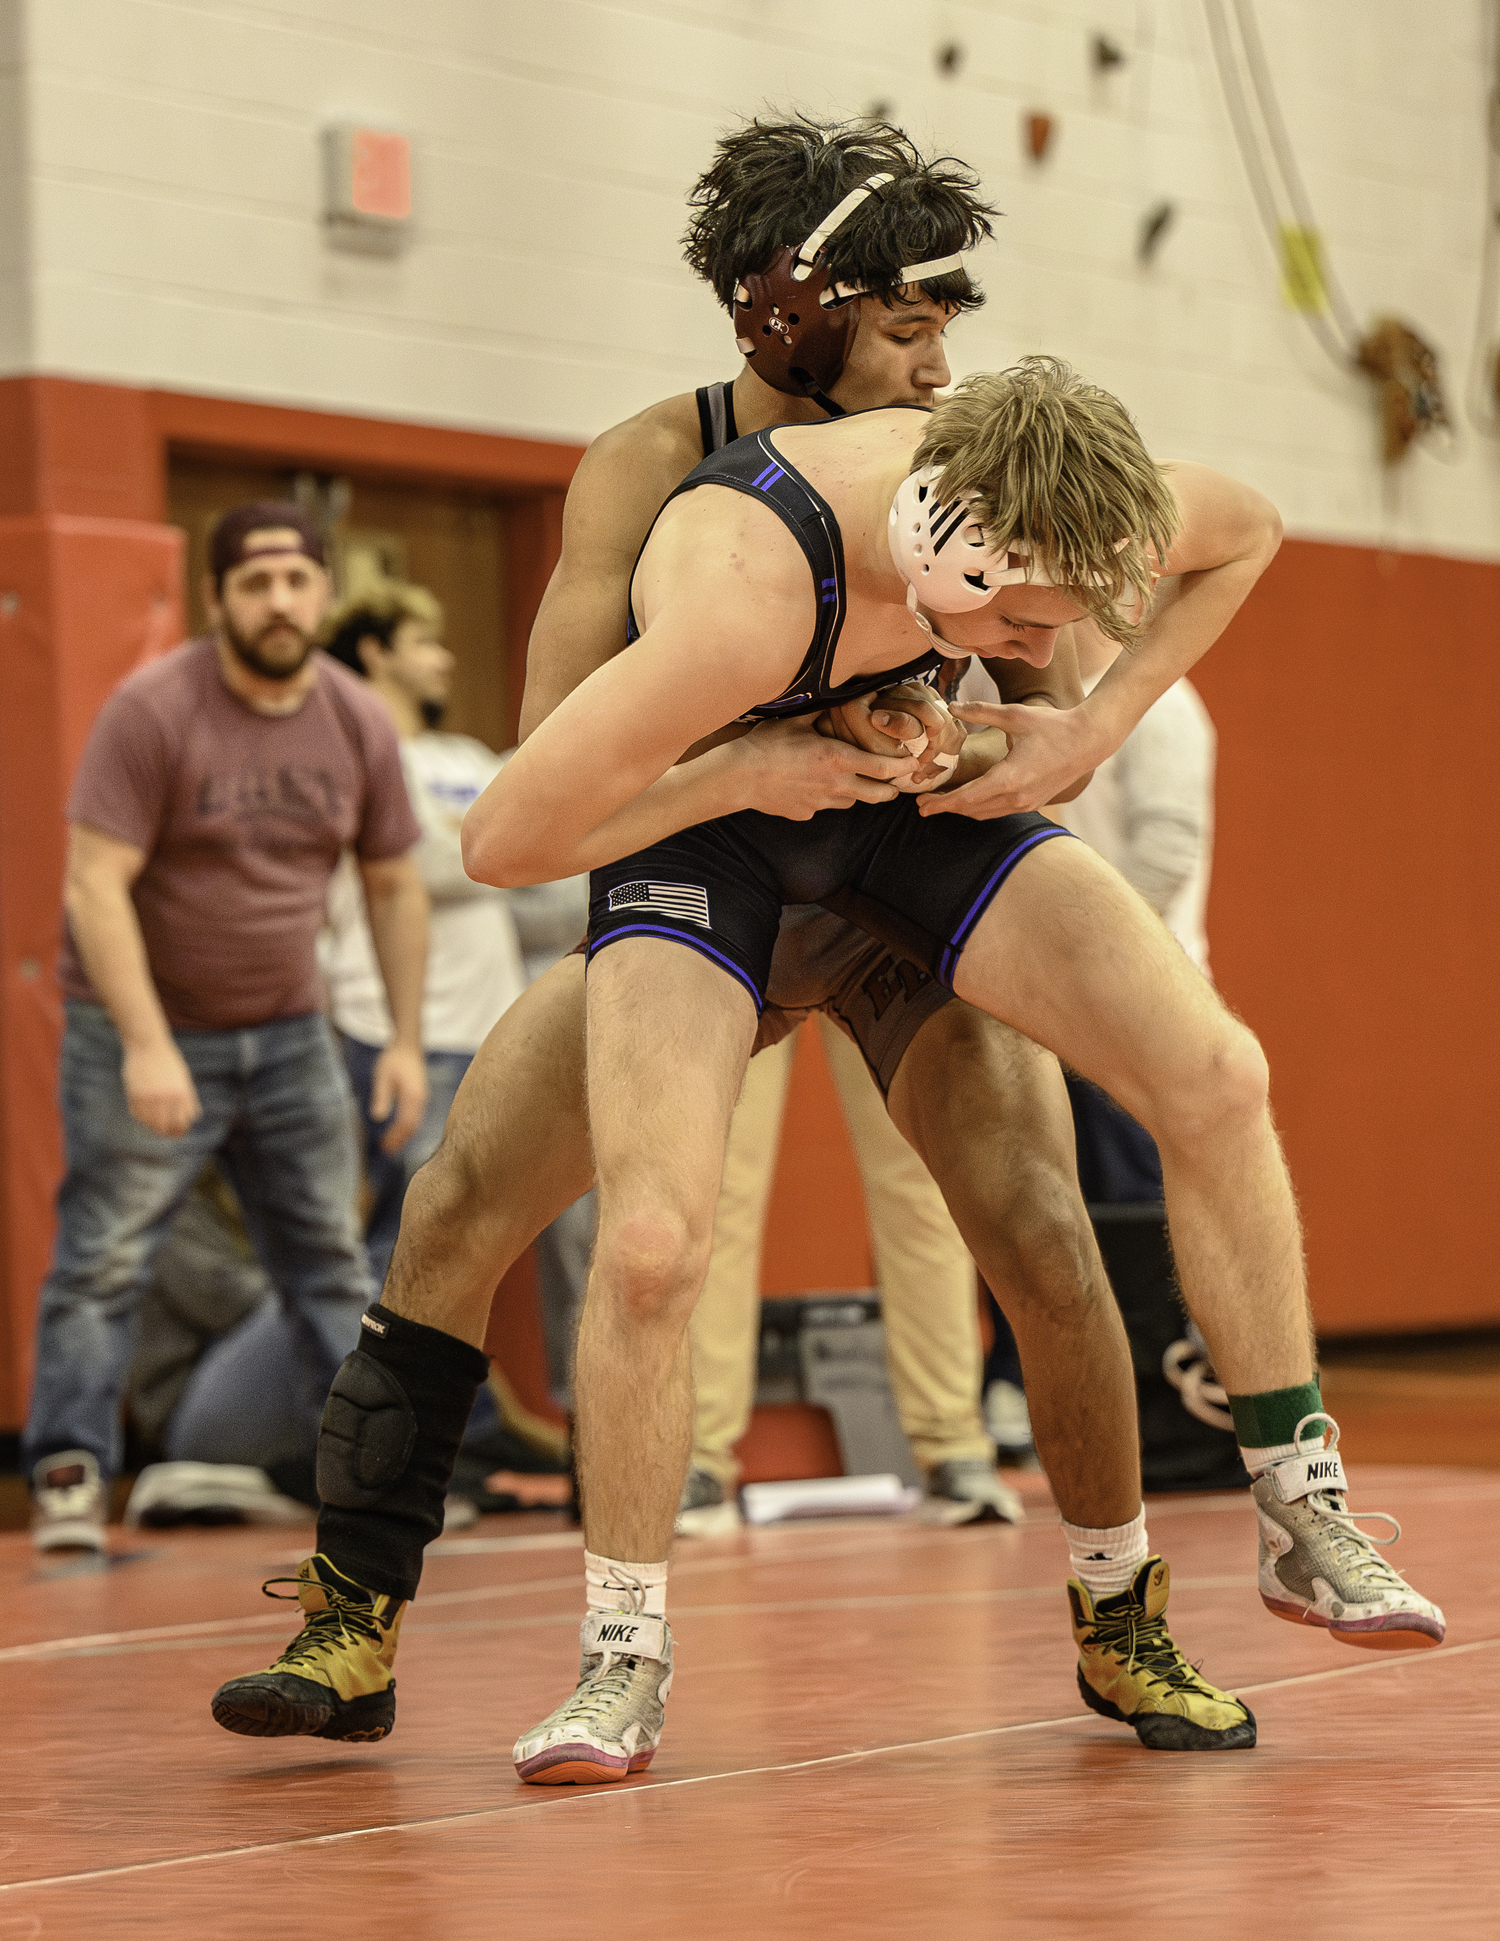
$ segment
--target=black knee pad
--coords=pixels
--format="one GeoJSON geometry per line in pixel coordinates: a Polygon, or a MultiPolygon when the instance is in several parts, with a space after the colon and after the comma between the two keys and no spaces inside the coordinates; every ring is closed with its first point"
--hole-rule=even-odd
{"type": "Polygon", "coordinates": [[[367,1509],[378,1503],[385,1491],[405,1474],[415,1446],[419,1423],[406,1391],[392,1371],[361,1349],[349,1354],[337,1373],[321,1419],[317,1453],[317,1483],[320,1499],[326,1504],[345,1509],[367,1509]]]}
{"type": "Polygon", "coordinates": [[[344,1361],[335,1380],[320,1425],[316,1473],[321,1504],[317,1546],[341,1571],[372,1591],[403,1598],[414,1596],[420,1576],[423,1548],[443,1530],[445,1497],[461,1438],[489,1360],[479,1351],[445,1332],[406,1319],[378,1304],[362,1318],[362,1345],[344,1361]]]}

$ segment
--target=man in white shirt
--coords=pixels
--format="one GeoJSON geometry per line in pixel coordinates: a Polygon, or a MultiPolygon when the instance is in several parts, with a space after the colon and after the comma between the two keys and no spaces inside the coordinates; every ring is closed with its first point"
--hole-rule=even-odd
{"type": "Polygon", "coordinates": [[[384,1284],[408,1181],[439,1146],[451,1101],[477,1049],[497,1019],[526,986],[520,946],[505,892],[473,882],[463,869],[458,836],[464,813],[502,766],[501,757],[472,737],[437,730],[450,690],[454,657],[442,641],[442,610],[432,594],[419,587],[392,582],[347,598],[330,618],[325,651],[365,678],[396,727],[407,788],[423,837],[413,855],[431,900],[430,938],[422,1021],[422,1041],[431,1092],[424,1119],[408,1140],[393,1141],[387,1121],[371,1111],[374,1066],[391,1032],[390,1020],[353,869],[346,857],[331,886],[321,958],[333,1021],[339,1031],[364,1122],[366,1171],[372,1195],[365,1245],[377,1286],[384,1284]]]}

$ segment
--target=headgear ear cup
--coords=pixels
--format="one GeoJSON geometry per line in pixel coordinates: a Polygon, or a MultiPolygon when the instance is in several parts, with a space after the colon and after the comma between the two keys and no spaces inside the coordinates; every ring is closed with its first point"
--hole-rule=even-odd
{"type": "MultiPolygon", "coordinates": [[[[856,298],[866,293],[862,285],[833,283],[826,259],[826,242],[872,194],[895,178],[889,173],[875,173],[849,192],[799,247],[784,246],[766,271],[745,274],[735,291],[734,306],[738,347],[761,379],[782,394],[813,397],[832,415],[841,415],[841,408],[827,394],[842,374],[847,357],[856,298]]],[[[918,282],[949,273],[962,265],[964,251],[943,258],[903,267],[899,273],[901,283],[918,282]]]]}

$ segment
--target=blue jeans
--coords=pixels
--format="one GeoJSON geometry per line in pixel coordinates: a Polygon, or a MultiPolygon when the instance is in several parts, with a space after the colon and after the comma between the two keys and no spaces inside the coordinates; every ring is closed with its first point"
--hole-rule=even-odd
{"type": "Polygon", "coordinates": [[[129,1361],[131,1320],[173,1216],[209,1157],[215,1157],[241,1202],[248,1232],[286,1310],[310,1387],[325,1394],[340,1363],[357,1343],[360,1315],[374,1293],[358,1234],[355,1206],[358,1171],[348,1080],[326,1021],[318,1014],[232,1031],[175,1033],[196,1086],[203,1114],[181,1139],[156,1134],[129,1116],[122,1084],[120,1038],[101,1006],[70,1001],[60,1064],[60,1092],[66,1160],[52,1268],[40,1295],[32,1408],[22,1447],[27,1466],[63,1449],[88,1449],[107,1475],[118,1469],[121,1455],[120,1398],[129,1361]]]}
{"type": "Polygon", "coordinates": [[[424,1055],[429,1085],[429,1100],[421,1124],[397,1153],[385,1153],[379,1145],[387,1122],[372,1119],[370,1105],[374,1069],[382,1050],[345,1035],[342,1040],[348,1070],[358,1104],[363,1128],[365,1172],[371,1195],[365,1238],[369,1268],[377,1288],[383,1288],[399,1232],[402,1207],[407,1187],[418,1169],[437,1151],[453,1099],[474,1055],[469,1052],[426,1051],[424,1055]]]}

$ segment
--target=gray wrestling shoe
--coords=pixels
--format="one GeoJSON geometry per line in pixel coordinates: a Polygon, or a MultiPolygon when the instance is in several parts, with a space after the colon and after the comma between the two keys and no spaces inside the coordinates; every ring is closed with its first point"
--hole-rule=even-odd
{"type": "Polygon", "coordinates": [[[735,1533],[743,1521],[736,1499],[716,1477],[701,1469],[690,1470],[684,1482],[674,1525],[674,1533],[679,1536],[715,1536],[735,1533]]]}
{"type": "Polygon", "coordinates": [[[952,1459],[938,1464],[926,1477],[926,1494],[916,1513],[921,1521],[949,1527],[978,1521],[1000,1521],[1016,1525],[1026,1520],[1021,1498],[998,1475],[992,1462],[984,1457],[952,1459]]]}
{"type": "Polygon", "coordinates": [[[1369,1649],[1402,1650],[1433,1648],[1443,1641],[1446,1624],[1441,1610],[1410,1587],[1401,1574],[1379,1555],[1376,1545],[1395,1542],[1402,1532],[1396,1519],[1383,1512],[1349,1513],[1346,1502],[1347,1480],[1337,1451],[1338,1427],[1331,1417],[1319,1411],[1301,1419],[1293,1438],[1298,1454],[1272,1464],[1252,1479],[1259,1529],[1259,1590],[1266,1607],[1279,1618],[1325,1628],[1340,1642],[1369,1649]],[[1373,1540],[1357,1526],[1360,1517],[1386,1521],[1393,1529],[1390,1537],[1373,1540]],[[1304,1443],[1303,1432],[1314,1421],[1327,1427],[1304,1443]]]}
{"type": "Polygon", "coordinates": [[[32,1541],[38,1551],[69,1549],[103,1552],[106,1547],[107,1494],[96,1459],[89,1451],[69,1450],[45,1458],[36,1464],[33,1475],[32,1541]]]}
{"type": "Polygon", "coordinates": [[[520,1779],[533,1784],[592,1784],[618,1781],[649,1766],[659,1743],[673,1675],[671,1628],[664,1618],[591,1611],[582,1624],[580,1681],[571,1697],[516,1743],[513,1756],[520,1779]]]}

